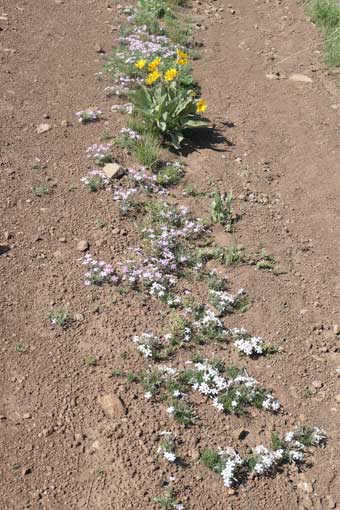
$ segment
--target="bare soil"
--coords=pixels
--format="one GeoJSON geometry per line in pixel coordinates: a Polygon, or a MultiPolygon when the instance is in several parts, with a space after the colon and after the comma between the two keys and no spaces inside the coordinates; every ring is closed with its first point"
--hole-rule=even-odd
{"type": "MultiPolygon", "coordinates": [[[[159,431],[169,426],[165,406],[145,402],[142,388],[111,377],[112,369],[135,370],[148,365],[140,358],[130,338],[144,331],[162,331],[166,324],[165,307],[137,293],[120,294],[109,288],[95,290],[85,287],[77,242],[87,239],[92,255],[116,262],[137,242],[136,219],[121,219],[109,193],[91,194],[79,183],[90,167],[85,150],[106,131],[116,135],[122,124],[122,116],[109,110],[114,100],[105,98],[101,55],[95,51],[97,43],[109,52],[122,20],[116,4],[103,0],[22,0],[18,2],[2,0],[0,11],[1,106],[0,215],[1,326],[0,423],[0,508],[4,510],[157,509],[154,498],[160,495],[170,474],[175,477],[180,501],[190,510],[279,510],[307,508],[326,509],[340,506],[339,462],[340,338],[333,333],[333,326],[340,323],[340,227],[339,126],[340,96],[336,76],[323,63],[322,40],[297,0],[239,0],[231,9],[226,1],[193,2],[192,17],[203,18],[195,39],[203,43],[200,60],[194,62],[194,71],[209,105],[208,114],[218,133],[214,139],[197,138],[195,148],[184,157],[187,165],[185,181],[172,192],[175,200],[189,206],[195,214],[208,218],[211,198],[182,196],[182,191],[190,184],[203,191],[233,189],[240,218],[234,237],[218,228],[213,231],[220,244],[241,243],[252,253],[262,247],[275,256],[281,271],[277,274],[245,265],[228,270],[232,288],[245,287],[253,304],[247,313],[228,319],[226,324],[244,327],[282,349],[270,358],[242,361],[242,365],[266,387],[272,388],[285,409],[278,417],[258,412],[242,417],[217,415],[206,402],[199,400],[199,420],[190,430],[172,424],[181,439],[181,453],[187,460],[187,467],[165,465],[156,455],[159,431]],[[272,430],[287,431],[298,423],[321,427],[328,433],[327,447],[313,451],[311,466],[303,472],[291,468],[272,479],[251,480],[232,495],[218,478],[197,460],[203,448],[233,445],[242,451],[261,442],[268,444],[272,430]],[[66,331],[52,327],[47,318],[52,307],[64,303],[78,320],[66,331]],[[84,126],[77,123],[74,113],[91,105],[103,109],[104,120],[84,126]],[[107,394],[120,398],[114,418],[105,414],[97,399],[107,394]],[[36,198],[32,188],[47,184],[50,194],[36,198]],[[294,72],[311,77],[312,83],[289,80],[294,72]],[[52,125],[50,131],[38,135],[35,128],[43,122],[52,125]],[[83,360],[92,354],[99,360],[96,367],[88,367],[83,360]],[[240,428],[250,432],[243,441],[236,436],[240,428]],[[98,218],[107,224],[103,229],[96,225],[98,218]],[[301,491],[301,483],[306,481],[309,492],[301,491]]],[[[201,348],[203,354],[222,356],[226,362],[240,362],[236,355],[210,346],[201,348]]]]}

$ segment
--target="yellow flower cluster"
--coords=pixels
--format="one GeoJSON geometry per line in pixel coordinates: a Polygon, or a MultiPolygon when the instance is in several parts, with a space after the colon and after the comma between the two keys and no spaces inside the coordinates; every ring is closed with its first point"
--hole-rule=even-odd
{"type": "Polygon", "coordinates": [[[151,85],[155,83],[157,80],[161,78],[161,73],[160,73],[156,70],[152,72],[148,74],[148,75],[145,82],[146,82],[147,85],[151,85]]]}
{"type": "Polygon", "coordinates": [[[196,109],[197,113],[204,113],[206,111],[207,105],[206,100],[202,98],[203,99],[199,99],[196,104],[196,109]]]}
{"type": "Polygon", "coordinates": [[[161,58],[158,57],[151,62],[148,67],[149,71],[152,72],[156,70],[159,66],[161,62],[161,58]]]}
{"type": "MultiPolygon", "coordinates": [[[[135,63],[135,67],[140,70],[141,70],[147,67],[148,74],[145,80],[146,85],[152,85],[156,82],[162,78],[162,74],[158,70],[161,63],[161,59],[162,58],[158,57],[148,64],[146,59],[140,59],[135,63]]],[[[174,67],[165,71],[164,76],[164,80],[167,82],[171,82],[175,80],[179,75],[179,71],[174,67]]],[[[188,54],[181,50],[177,49],[177,57],[176,64],[180,66],[185,66],[188,62],[188,54]]],[[[196,103],[196,113],[204,113],[207,108],[207,104],[204,98],[200,98],[196,103]]],[[[192,97],[195,97],[195,93],[191,92],[192,97]]]]}
{"type": "Polygon", "coordinates": [[[169,82],[173,81],[178,75],[178,71],[174,68],[171,68],[165,72],[165,76],[164,76],[166,81],[169,82]]]}
{"type": "Polygon", "coordinates": [[[181,50],[177,49],[177,64],[182,66],[187,64],[188,62],[188,54],[181,50]]]}
{"type": "Polygon", "coordinates": [[[145,59],[141,59],[139,60],[135,63],[135,67],[140,70],[144,68],[147,62],[145,59]]]}

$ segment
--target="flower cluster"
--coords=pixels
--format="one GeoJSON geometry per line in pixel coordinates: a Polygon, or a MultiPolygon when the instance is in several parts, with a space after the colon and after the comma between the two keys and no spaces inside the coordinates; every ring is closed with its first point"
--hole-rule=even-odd
{"type": "Polygon", "coordinates": [[[213,400],[213,404],[217,409],[228,413],[239,414],[244,412],[245,408],[252,405],[260,409],[276,412],[280,409],[280,403],[274,399],[272,395],[259,387],[256,380],[246,375],[241,373],[229,379],[224,378],[221,374],[219,369],[206,362],[195,364],[195,369],[192,380],[193,388],[203,394],[209,397],[213,400]]]}
{"type": "Polygon", "coordinates": [[[234,346],[242,353],[250,357],[257,356],[261,355],[265,353],[266,347],[262,338],[256,336],[252,336],[247,333],[245,329],[241,328],[234,328],[230,330],[231,336],[238,338],[234,342],[234,346]]]}
{"type": "Polygon", "coordinates": [[[82,259],[82,264],[88,266],[89,270],[85,274],[85,285],[89,286],[92,285],[101,285],[105,283],[111,283],[116,284],[120,281],[112,265],[107,263],[104,261],[98,261],[94,259],[90,254],[86,254],[82,259]]]}
{"type": "Polygon", "coordinates": [[[163,431],[159,434],[164,438],[162,441],[157,451],[157,453],[162,455],[164,459],[171,463],[173,463],[177,460],[177,456],[175,450],[174,440],[173,440],[171,432],[165,431],[163,431]]]}
{"type": "Polygon", "coordinates": [[[146,27],[135,27],[132,33],[125,37],[120,38],[121,47],[115,55],[127,63],[134,63],[142,58],[148,59],[156,54],[165,59],[173,57],[176,53],[177,46],[173,44],[169,38],[163,35],[159,35],[149,34],[146,27]]]}
{"type": "Polygon", "coordinates": [[[273,476],[282,465],[291,463],[296,464],[300,464],[305,461],[305,456],[308,446],[319,446],[325,443],[326,437],[324,433],[318,429],[295,429],[295,431],[287,433],[283,440],[276,438],[277,446],[273,445],[272,449],[268,448],[263,445],[259,445],[254,448],[250,456],[243,458],[232,448],[221,449],[217,452],[210,450],[203,451],[201,458],[204,464],[221,476],[226,487],[232,487],[238,485],[244,481],[250,476],[256,477],[265,476],[273,476]],[[319,437],[320,441],[312,442],[311,438],[319,437]]]}
{"type": "Polygon", "coordinates": [[[86,151],[88,155],[89,158],[93,158],[96,164],[101,166],[105,164],[105,163],[109,163],[113,161],[112,148],[112,144],[92,144],[86,151]]]}
{"type": "Polygon", "coordinates": [[[162,358],[163,350],[166,349],[169,343],[169,337],[165,336],[161,339],[152,333],[143,333],[139,336],[134,336],[133,341],[137,346],[138,350],[144,357],[148,358],[152,358],[158,360],[162,358]]]}
{"type": "Polygon", "coordinates": [[[222,315],[232,312],[238,305],[239,300],[240,296],[244,296],[245,292],[243,288],[239,290],[235,296],[225,291],[221,291],[212,289],[209,289],[209,296],[210,302],[222,315]]]}
{"type": "Polygon", "coordinates": [[[76,112],[75,116],[77,116],[79,122],[86,123],[96,121],[100,119],[102,114],[102,111],[98,109],[87,109],[87,110],[76,112]]]}
{"type": "Polygon", "coordinates": [[[100,170],[91,170],[86,176],[81,178],[81,182],[82,182],[87,186],[89,190],[95,192],[101,190],[99,189],[104,189],[109,186],[110,182],[107,176],[100,170]]]}
{"type": "Polygon", "coordinates": [[[130,139],[131,140],[140,140],[142,136],[135,131],[129,128],[122,128],[120,131],[121,134],[125,137],[130,139]]]}
{"type": "Polygon", "coordinates": [[[115,112],[116,111],[125,113],[129,115],[130,115],[133,113],[134,109],[134,107],[132,103],[125,103],[127,104],[119,105],[114,105],[111,107],[111,111],[115,112]]]}

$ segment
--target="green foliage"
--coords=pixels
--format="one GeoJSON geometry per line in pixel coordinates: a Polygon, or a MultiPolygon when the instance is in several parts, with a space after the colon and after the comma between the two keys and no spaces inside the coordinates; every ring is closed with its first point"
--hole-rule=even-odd
{"type": "Polygon", "coordinates": [[[185,426],[189,426],[193,424],[194,420],[194,416],[192,411],[184,402],[180,401],[175,401],[173,404],[173,408],[172,417],[177,421],[183,425],[185,426]]]}
{"type": "Polygon", "coordinates": [[[178,183],[183,175],[184,174],[182,166],[178,166],[169,164],[160,169],[157,173],[157,184],[163,187],[166,187],[178,184],[178,183]]]}
{"type": "Polygon", "coordinates": [[[71,321],[69,315],[67,308],[64,306],[60,306],[54,310],[49,314],[49,318],[52,324],[65,329],[68,325],[69,326],[71,321]]]}
{"type": "Polygon", "coordinates": [[[336,0],[309,0],[307,3],[307,13],[319,28],[324,32],[326,39],[325,41],[326,57],[327,62],[331,65],[338,66],[340,65],[340,13],[339,2],[336,0]]]}
{"type": "Polygon", "coordinates": [[[92,367],[97,366],[98,361],[96,357],[92,355],[88,355],[90,356],[85,357],[84,362],[86,366],[92,367]]]}
{"type": "Polygon", "coordinates": [[[143,135],[141,139],[134,141],[131,147],[131,152],[141,164],[147,167],[152,168],[156,164],[159,159],[160,155],[160,149],[159,138],[150,132],[143,135]]]}
{"type": "Polygon", "coordinates": [[[157,130],[175,149],[179,150],[187,130],[204,127],[207,121],[197,114],[197,107],[196,102],[191,92],[179,87],[177,83],[174,81],[169,84],[164,83],[160,83],[153,87],[149,88],[143,86],[136,90],[132,97],[135,109],[144,119],[147,125],[153,130],[157,130]]]}
{"type": "Polygon", "coordinates": [[[33,188],[33,192],[35,196],[40,197],[42,197],[49,194],[50,191],[48,187],[44,185],[43,185],[41,186],[40,186],[33,188]]]}
{"type": "Polygon", "coordinates": [[[214,192],[213,199],[211,207],[211,212],[212,218],[215,223],[219,223],[229,228],[232,226],[233,218],[232,204],[233,200],[233,193],[231,192],[228,193],[227,196],[223,196],[218,192],[214,192]]]}
{"type": "Polygon", "coordinates": [[[224,467],[220,457],[218,453],[213,450],[207,449],[202,452],[201,457],[201,461],[205,466],[214,471],[220,474],[224,467]]]}
{"type": "Polygon", "coordinates": [[[339,2],[336,0],[311,0],[307,6],[307,12],[311,17],[318,27],[325,31],[335,29],[339,26],[340,22],[340,15],[339,2]]]}

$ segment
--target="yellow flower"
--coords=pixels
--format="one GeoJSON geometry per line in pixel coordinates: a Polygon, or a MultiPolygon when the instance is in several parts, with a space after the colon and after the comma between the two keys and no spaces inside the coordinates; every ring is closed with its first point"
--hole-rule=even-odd
{"type": "Polygon", "coordinates": [[[148,74],[147,78],[146,79],[146,83],[147,85],[151,85],[157,81],[161,76],[161,75],[157,70],[148,74]]]}
{"type": "Polygon", "coordinates": [[[139,60],[135,63],[135,67],[140,70],[144,68],[147,62],[145,59],[141,59],[139,60]]]}
{"type": "Polygon", "coordinates": [[[206,101],[202,98],[196,104],[196,109],[197,113],[204,113],[206,111],[207,105],[206,101]]]}
{"type": "Polygon", "coordinates": [[[170,68],[172,69],[167,70],[165,74],[165,80],[169,82],[173,81],[177,76],[178,75],[178,71],[174,68],[170,68]]]}
{"type": "Polygon", "coordinates": [[[149,64],[148,68],[150,72],[155,71],[160,64],[161,63],[161,59],[159,57],[155,59],[149,64]]]}
{"type": "Polygon", "coordinates": [[[188,54],[182,51],[177,49],[177,63],[182,66],[187,64],[188,62],[188,54]]]}

